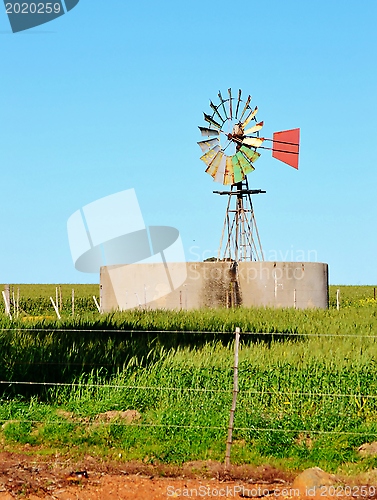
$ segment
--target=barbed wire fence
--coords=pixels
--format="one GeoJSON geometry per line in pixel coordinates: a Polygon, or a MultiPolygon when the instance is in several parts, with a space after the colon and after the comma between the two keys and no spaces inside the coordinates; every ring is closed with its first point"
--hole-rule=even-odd
{"type": "MultiPolygon", "coordinates": [[[[142,428],[168,428],[204,430],[215,430],[224,431],[224,438],[227,432],[226,442],[225,465],[229,470],[233,431],[244,431],[315,435],[377,436],[377,432],[367,431],[322,430],[310,428],[306,429],[291,429],[253,426],[249,427],[238,426],[234,425],[239,393],[258,396],[271,395],[276,395],[276,391],[245,389],[239,389],[239,371],[239,353],[241,337],[269,336],[273,340],[283,337],[302,338],[309,337],[328,338],[332,337],[372,339],[377,342],[377,335],[357,334],[326,333],[272,332],[241,332],[239,327],[236,327],[234,332],[217,331],[175,330],[170,331],[162,330],[84,329],[30,328],[22,328],[22,331],[30,332],[61,333],[76,333],[85,334],[96,333],[141,335],[146,334],[164,334],[197,335],[210,334],[234,336],[234,358],[233,369],[233,388],[208,388],[120,384],[76,382],[47,382],[12,380],[0,380],[0,386],[32,386],[77,388],[108,389],[154,391],[159,391],[197,393],[223,393],[232,396],[232,403],[229,409],[229,424],[220,426],[211,425],[207,426],[191,424],[187,425],[180,424],[112,421],[108,422],[104,421],[98,422],[104,426],[134,426],[142,428]]],[[[290,391],[279,391],[279,395],[288,397],[333,398],[359,398],[363,400],[377,400],[377,394],[361,393],[352,392],[348,393],[342,392],[290,391]]],[[[27,423],[33,425],[43,424],[48,425],[73,425],[71,420],[62,420],[5,419],[0,419],[1,424],[12,423],[27,423]]],[[[20,331],[20,328],[3,328],[0,330],[9,333],[20,331]]],[[[75,425],[88,426],[88,421],[74,420],[75,425]]],[[[32,361],[31,365],[40,364],[32,361]]],[[[94,366],[103,366],[102,363],[94,366]]],[[[77,364],[82,366],[82,362],[77,364]]],[[[9,403],[9,399],[5,402],[9,403]]],[[[0,400],[0,404],[4,401],[0,400]]]]}

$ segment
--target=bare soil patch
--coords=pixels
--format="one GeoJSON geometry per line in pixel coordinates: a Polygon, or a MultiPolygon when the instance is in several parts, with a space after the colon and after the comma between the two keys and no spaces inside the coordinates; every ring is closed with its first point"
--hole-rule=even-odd
{"type": "MultiPolygon", "coordinates": [[[[277,499],[279,495],[282,500],[295,497],[289,493],[295,474],[281,471],[272,467],[233,466],[229,474],[224,471],[223,465],[215,462],[193,462],[180,466],[154,465],[130,462],[126,463],[106,463],[89,456],[77,462],[63,456],[53,456],[48,458],[20,453],[2,452],[0,456],[0,500],[11,500],[15,498],[34,500],[41,499],[76,500],[116,500],[120,499],[149,500],[159,500],[173,498],[266,498],[277,499]]],[[[362,500],[371,500],[376,497],[369,497],[362,500]]]]}

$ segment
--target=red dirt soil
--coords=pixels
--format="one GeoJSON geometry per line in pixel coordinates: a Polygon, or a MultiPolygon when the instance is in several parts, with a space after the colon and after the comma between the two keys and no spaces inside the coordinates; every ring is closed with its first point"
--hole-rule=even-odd
{"type": "Polygon", "coordinates": [[[53,457],[49,459],[18,453],[2,452],[0,456],[0,500],[12,500],[16,498],[34,500],[46,499],[69,500],[163,500],[171,498],[265,498],[285,500],[294,496],[288,491],[295,475],[269,467],[232,466],[229,474],[225,473],[223,465],[215,462],[193,462],[180,467],[161,465],[150,465],[139,463],[103,463],[89,456],[77,463],[63,457],[53,457]]]}

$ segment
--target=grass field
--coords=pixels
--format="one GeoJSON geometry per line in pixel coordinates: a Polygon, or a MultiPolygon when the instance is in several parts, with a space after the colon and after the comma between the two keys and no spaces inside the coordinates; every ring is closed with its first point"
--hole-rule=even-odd
{"type": "MultiPolygon", "coordinates": [[[[60,305],[59,309],[66,315],[72,314],[72,291],[74,291],[74,307],[76,314],[97,311],[93,296],[99,300],[99,285],[72,285],[68,284],[56,285],[49,284],[43,285],[21,284],[10,285],[10,296],[11,302],[15,304],[18,302],[19,306],[19,316],[38,316],[42,315],[56,317],[55,312],[50,299],[51,296],[55,302],[59,301],[60,305]]],[[[4,312],[4,303],[1,299],[0,311],[4,312]]],[[[0,285],[2,291],[5,285],[0,285]]]]}
{"type": "MultiPolygon", "coordinates": [[[[61,304],[60,309],[65,316],[72,315],[72,290],[74,291],[75,301],[75,313],[80,314],[85,314],[89,312],[98,312],[93,297],[94,295],[99,301],[99,285],[88,285],[66,284],[57,285],[51,284],[42,285],[23,284],[10,285],[10,295],[11,301],[17,302],[17,297],[19,304],[19,312],[20,316],[37,316],[41,315],[52,316],[56,316],[49,297],[52,297],[56,303],[56,293],[61,304]]],[[[338,286],[334,285],[329,287],[329,304],[331,309],[336,306],[336,290],[340,289],[340,299],[342,307],[359,307],[364,305],[369,302],[373,302],[376,287],[372,286],[338,286]]],[[[4,311],[4,304],[2,299],[0,302],[0,313],[4,311]]],[[[2,291],[5,285],[0,285],[2,291]]]]}
{"type": "Polygon", "coordinates": [[[104,315],[97,314],[95,306],[88,312],[83,305],[98,291],[98,286],[75,285],[75,296],[84,300],[73,318],[69,304],[72,285],[62,286],[63,305],[61,321],[55,320],[49,296],[55,296],[55,285],[45,287],[20,285],[20,296],[31,306],[12,322],[1,314],[0,345],[4,360],[0,367],[0,380],[11,382],[33,382],[43,385],[2,383],[2,400],[0,405],[1,437],[4,446],[15,449],[28,444],[47,453],[63,450],[79,454],[84,452],[123,460],[136,459],[151,463],[156,462],[176,463],[202,459],[223,460],[232,393],[233,373],[233,333],[236,325],[242,329],[239,373],[240,387],[236,415],[232,459],[234,463],[269,463],[295,469],[317,464],[331,470],[355,471],[377,467],[377,458],[360,456],[357,449],[362,443],[377,441],[377,303],[373,299],[372,287],[330,287],[330,310],[246,309],[187,311],[134,311],[104,315]],[[141,416],[131,424],[119,419],[104,421],[98,415],[111,410],[137,410],[141,416]],[[337,288],[341,295],[341,309],[335,308],[337,288]]]}

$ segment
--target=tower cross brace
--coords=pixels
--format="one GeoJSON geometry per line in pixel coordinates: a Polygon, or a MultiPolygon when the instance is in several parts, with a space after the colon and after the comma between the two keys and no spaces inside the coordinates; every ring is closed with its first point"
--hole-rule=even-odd
{"type": "Polygon", "coordinates": [[[238,183],[232,185],[230,191],[214,191],[215,194],[224,195],[228,195],[228,200],[222,234],[219,246],[217,260],[231,260],[236,262],[245,261],[264,261],[264,255],[255,218],[251,195],[266,193],[266,191],[249,189],[247,178],[238,183]]]}

